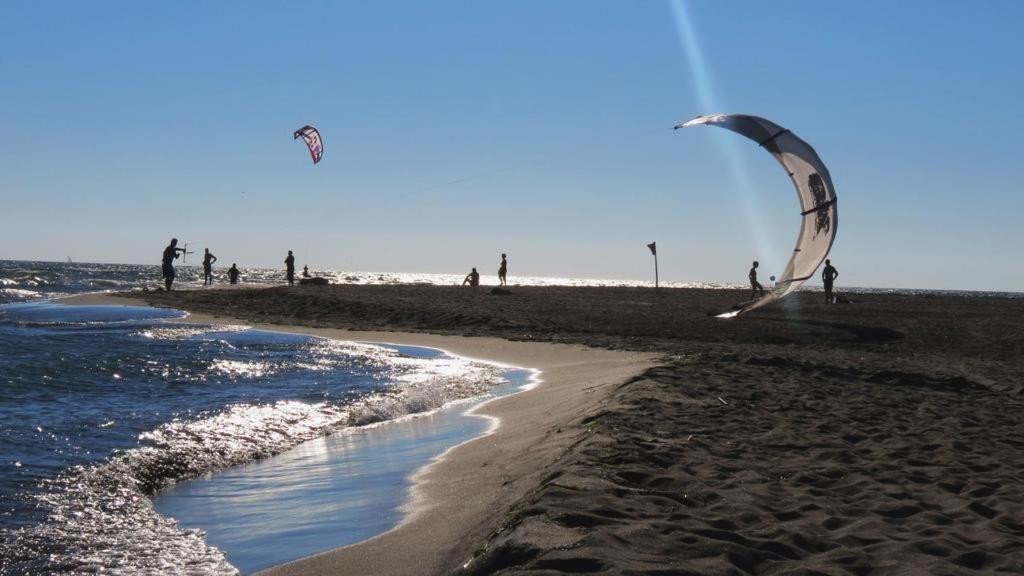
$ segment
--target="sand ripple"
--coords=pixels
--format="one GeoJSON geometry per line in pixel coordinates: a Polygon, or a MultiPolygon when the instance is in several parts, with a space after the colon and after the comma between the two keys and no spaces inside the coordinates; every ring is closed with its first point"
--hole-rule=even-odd
{"type": "Polygon", "coordinates": [[[1024,557],[1024,443],[1019,432],[1022,400],[960,377],[942,378],[893,370],[872,371],[800,361],[782,357],[705,357],[680,360],[651,370],[616,393],[604,411],[580,421],[577,443],[551,470],[544,484],[516,507],[466,572],[474,574],[544,572],[640,574],[852,574],[1023,573],[1024,557]]]}

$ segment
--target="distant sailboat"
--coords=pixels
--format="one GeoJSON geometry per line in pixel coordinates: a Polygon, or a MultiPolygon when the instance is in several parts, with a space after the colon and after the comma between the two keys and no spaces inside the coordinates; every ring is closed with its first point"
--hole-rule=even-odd
{"type": "Polygon", "coordinates": [[[67,259],[67,263],[71,264],[75,263],[72,260],[70,256],[68,256],[67,259]]]}

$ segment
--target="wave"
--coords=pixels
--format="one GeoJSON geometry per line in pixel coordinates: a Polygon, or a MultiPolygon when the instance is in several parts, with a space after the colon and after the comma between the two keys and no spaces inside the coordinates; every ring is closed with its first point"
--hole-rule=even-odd
{"type": "Polygon", "coordinates": [[[0,285],[15,285],[42,286],[58,282],[61,277],[59,273],[53,270],[31,269],[12,269],[4,271],[3,278],[0,278],[0,285]]]}
{"type": "MultiPolygon", "coordinates": [[[[353,426],[361,426],[434,410],[452,402],[483,395],[503,381],[500,368],[455,357],[427,358],[408,357],[385,347],[325,340],[320,345],[348,354],[364,354],[370,362],[386,362],[395,369],[385,390],[337,400],[318,402],[282,401],[264,404],[239,404],[189,418],[175,419],[139,436],[139,447],[114,454],[101,464],[71,469],[45,484],[36,504],[47,518],[39,525],[17,530],[0,541],[0,574],[75,574],[85,572],[141,573],[222,575],[238,573],[220,550],[207,544],[202,531],[181,529],[176,522],[155,512],[148,496],[177,482],[274,455],[299,444],[353,426]]],[[[225,365],[225,370],[253,368],[225,365]]]]}
{"type": "Polygon", "coordinates": [[[126,287],[130,287],[132,284],[123,281],[110,279],[92,279],[87,282],[89,285],[97,287],[113,288],[126,287]]]}
{"type": "Polygon", "coordinates": [[[39,292],[31,290],[16,288],[0,288],[0,298],[21,299],[31,299],[40,296],[39,292]]]}
{"type": "Polygon", "coordinates": [[[188,339],[212,333],[241,332],[249,329],[249,327],[241,325],[158,325],[148,326],[135,334],[148,339],[171,340],[177,340],[188,339]]]}

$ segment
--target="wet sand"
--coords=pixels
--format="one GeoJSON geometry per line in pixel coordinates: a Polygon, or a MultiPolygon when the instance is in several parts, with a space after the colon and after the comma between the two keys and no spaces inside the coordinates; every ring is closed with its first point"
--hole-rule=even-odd
{"type": "MultiPolygon", "coordinates": [[[[601,380],[578,372],[576,385],[557,401],[575,409],[548,410],[540,388],[520,397],[535,404],[504,411],[501,428],[479,444],[498,443],[499,461],[483,457],[476,472],[514,460],[503,479],[483,477],[483,490],[504,493],[469,524],[457,517],[443,519],[391,543],[381,538],[276,570],[278,574],[389,573],[448,573],[783,574],[841,574],[1024,573],[1024,299],[852,294],[853,304],[824,306],[818,293],[800,293],[783,305],[726,322],[707,316],[744,298],[740,292],[614,288],[512,288],[510,295],[491,295],[489,290],[425,286],[336,286],[146,294],[152,304],[271,323],[493,337],[645,352],[656,356],[656,365],[601,380]],[[418,550],[433,562],[400,566],[420,539],[434,542],[418,550]],[[376,556],[376,564],[357,564],[360,547],[376,556]]],[[[455,451],[430,473],[461,466],[462,454],[455,451]]],[[[466,509],[488,504],[474,498],[461,504],[466,509]]],[[[495,339],[494,353],[513,345],[495,339]]]]}

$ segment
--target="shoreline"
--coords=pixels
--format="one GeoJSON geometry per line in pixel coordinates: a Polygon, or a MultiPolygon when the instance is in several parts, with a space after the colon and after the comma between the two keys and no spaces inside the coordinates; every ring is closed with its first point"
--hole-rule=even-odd
{"type": "MultiPolygon", "coordinates": [[[[586,401],[546,412],[536,406],[517,409],[492,438],[512,431],[510,448],[487,466],[462,472],[489,474],[500,502],[467,527],[464,519],[443,517],[428,527],[437,550],[420,550],[435,562],[408,569],[410,556],[388,537],[351,550],[375,550],[375,555],[331,565],[329,554],[278,568],[272,574],[324,574],[354,566],[353,572],[482,575],[582,572],[664,574],[668,570],[703,575],[728,573],[1021,573],[1024,570],[1024,444],[1019,439],[1024,414],[1024,299],[866,294],[846,305],[824,305],[818,293],[798,292],[782,302],[727,321],[709,317],[743,296],[742,291],[519,287],[505,295],[457,287],[369,286],[279,287],[265,289],[131,294],[151,306],[206,312],[218,321],[236,317],[271,328],[301,324],[333,329],[363,328],[383,340],[394,340],[397,329],[420,341],[491,342],[494,336],[538,346],[538,342],[591,347],[582,355],[607,352],[610,349],[645,352],[650,367],[623,384],[564,395],[586,401]],[[539,431],[514,429],[518,419],[545,416],[553,427],[539,431]],[[529,463],[494,474],[502,459],[528,454],[529,463]],[[536,446],[515,445],[525,438],[537,438],[536,446]]],[[[544,398],[548,385],[516,398],[544,398]]],[[[485,507],[477,493],[466,507],[485,507]]],[[[353,338],[351,330],[338,330],[340,337],[353,338]]],[[[499,339],[499,349],[516,347],[499,339]]]]}
{"type": "MultiPolygon", "coordinates": [[[[519,393],[485,400],[473,408],[472,413],[493,419],[489,432],[450,448],[413,475],[409,501],[402,507],[406,515],[395,528],[372,538],[257,572],[260,576],[335,574],[419,575],[427,573],[440,573],[470,561],[461,554],[492,531],[502,515],[541,481],[542,472],[564,452],[574,439],[562,434],[560,427],[580,418],[601,403],[614,388],[654,366],[653,354],[593,349],[578,345],[511,341],[490,337],[467,337],[406,332],[364,331],[291,325],[257,323],[237,318],[186,311],[188,316],[171,321],[210,324],[238,323],[259,330],[304,334],[342,340],[434,348],[472,360],[536,371],[537,385],[519,393]]],[[[93,293],[54,300],[62,304],[83,305],[152,306],[144,300],[105,293],[93,293]]]]}
{"type": "MultiPolygon", "coordinates": [[[[187,481],[153,495],[153,509],[167,517],[174,517],[182,529],[201,529],[206,533],[205,542],[225,552],[228,560],[245,575],[347,545],[356,544],[393,529],[408,519],[410,510],[418,512],[423,503],[410,499],[414,474],[439,459],[452,448],[492,432],[494,421],[486,416],[467,413],[480,405],[482,397],[452,401],[443,407],[366,425],[345,427],[270,456],[187,481]]],[[[522,369],[505,372],[508,381],[493,389],[492,395],[514,394],[530,383],[531,373],[522,369]]],[[[413,352],[438,353],[435,349],[402,347],[413,352]]]]}

